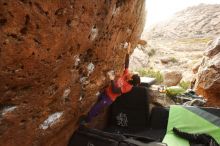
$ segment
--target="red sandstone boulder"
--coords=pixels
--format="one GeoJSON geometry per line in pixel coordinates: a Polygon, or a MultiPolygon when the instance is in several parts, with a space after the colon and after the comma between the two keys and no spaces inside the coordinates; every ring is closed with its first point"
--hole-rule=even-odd
{"type": "Polygon", "coordinates": [[[192,71],[195,75],[198,71],[201,64],[201,61],[197,62],[197,63],[193,65],[192,70],[192,71]]]}
{"type": "Polygon", "coordinates": [[[173,71],[167,70],[169,71],[165,71],[163,74],[164,79],[163,84],[167,85],[168,86],[176,86],[181,81],[182,77],[182,73],[179,71],[173,71]]]}
{"type": "Polygon", "coordinates": [[[218,38],[210,44],[210,46],[206,49],[204,58],[203,59],[202,63],[199,68],[197,75],[196,82],[195,86],[197,93],[202,95],[206,98],[208,99],[208,105],[213,106],[220,106],[220,38],[218,38]]]}
{"type": "Polygon", "coordinates": [[[88,111],[97,98],[96,93],[108,82],[106,79],[106,72],[113,69],[118,73],[122,71],[126,49],[123,45],[130,41],[133,45],[137,43],[143,29],[145,7],[144,0],[106,0],[100,1],[80,0],[76,1],[72,0],[55,0],[51,1],[39,0],[1,0],[0,3],[0,100],[1,113],[0,124],[0,145],[8,146],[53,145],[63,146],[67,144],[68,140],[72,133],[77,127],[77,121],[80,116],[88,111]]]}

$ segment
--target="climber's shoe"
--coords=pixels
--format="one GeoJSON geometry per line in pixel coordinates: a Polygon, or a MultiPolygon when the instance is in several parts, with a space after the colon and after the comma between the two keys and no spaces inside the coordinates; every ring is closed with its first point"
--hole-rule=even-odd
{"type": "Polygon", "coordinates": [[[78,123],[80,125],[84,125],[88,124],[87,119],[86,121],[87,117],[86,115],[83,115],[79,118],[78,123]]]}

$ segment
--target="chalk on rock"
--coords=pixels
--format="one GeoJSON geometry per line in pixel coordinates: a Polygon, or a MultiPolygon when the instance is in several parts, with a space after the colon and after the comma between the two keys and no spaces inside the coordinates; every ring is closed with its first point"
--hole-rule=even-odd
{"type": "Polygon", "coordinates": [[[63,112],[57,112],[53,114],[48,117],[39,127],[41,129],[46,130],[47,129],[59,121],[61,116],[63,115],[63,112]]]}

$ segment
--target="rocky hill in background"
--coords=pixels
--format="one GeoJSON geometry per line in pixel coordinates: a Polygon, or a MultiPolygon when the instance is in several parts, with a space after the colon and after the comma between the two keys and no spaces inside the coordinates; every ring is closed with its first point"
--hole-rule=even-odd
{"type": "Polygon", "coordinates": [[[164,83],[166,86],[167,81],[171,81],[177,83],[175,74],[181,77],[181,81],[191,82],[195,77],[193,69],[197,67],[201,63],[203,54],[209,43],[215,38],[220,35],[220,4],[199,4],[199,5],[187,8],[178,12],[170,19],[163,22],[158,23],[153,26],[145,28],[145,31],[142,35],[142,39],[147,40],[147,45],[143,46],[138,50],[141,50],[148,56],[141,59],[139,58],[144,56],[143,53],[138,53],[142,55],[133,54],[131,62],[131,68],[133,63],[136,68],[132,70],[138,70],[137,67],[141,70],[147,68],[147,70],[152,69],[156,71],[160,71],[164,78],[164,83]],[[134,57],[138,58],[137,60],[142,61],[142,68],[136,65],[136,64],[133,60],[134,57]],[[145,49],[142,48],[145,47],[145,49]],[[166,75],[169,74],[169,76],[166,75]]]}
{"type": "Polygon", "coordinates": [[[157,24],[147,29],[147,38],[169,38],[173,39],[184,38],[212,38],[218,36],[220,33],[220,4],[200,4],[196,6],[189,7],[175,14],[171,19],[166,21],[167,22],[157,24]]]}

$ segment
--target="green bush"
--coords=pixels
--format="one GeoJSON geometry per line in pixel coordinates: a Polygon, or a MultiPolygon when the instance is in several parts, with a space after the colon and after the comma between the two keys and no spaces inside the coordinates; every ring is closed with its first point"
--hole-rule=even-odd
{"type": "Polygon", "coordinates": [[[181,81],[179,84],[179,86],[186,90],[189,88],[191,83],[188,81],[181,81]]]}
{"type": "Polygon", "coordinates": [[[171,60],[171,62],[176,63],[179,61],[174,57],[172,57],[171,60]]]}
{"type": "Polygon", "coordinates": [[[157,71],[152,69],[140,69],[136,72],[139,72],[140,76],[145,76],[149,77],[156,78],[156,83],[159,84],[163,82],[163,77],[161,73],[159,72],[161,71],[157,71]]]}
{"type": "Polygon", "coordinates": [[[186,90],[179,86],[170,86],[172,87],[167,87],[166,90],[166,95],[170,97],[173,97],[177,95],[183,94],[185,91],[186,90]]]}
{"type": "Polygon", "coordinates": [[[151,49],[148,53],[148,54],[150,57],[156,54],[156,50],[155,49],[151,49]]]}

